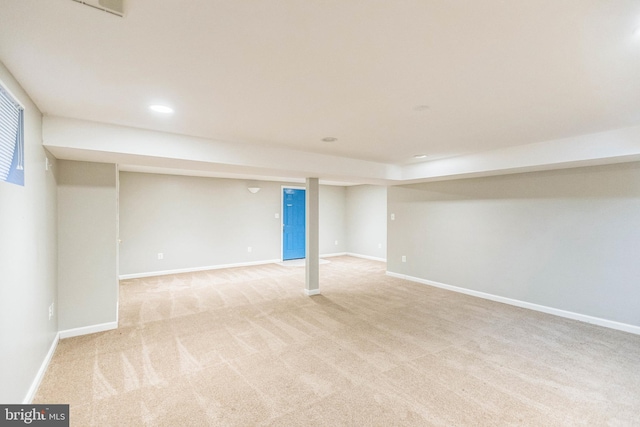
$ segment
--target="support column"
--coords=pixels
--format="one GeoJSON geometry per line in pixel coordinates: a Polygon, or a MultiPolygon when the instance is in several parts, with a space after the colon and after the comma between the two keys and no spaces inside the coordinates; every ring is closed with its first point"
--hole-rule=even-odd
{"type": "Polygon", "coordinates": [[[306,182],[306,270],[305,293],[310,296],[320,294],[319,283],[319,178],[307,178],[306,182]]]}

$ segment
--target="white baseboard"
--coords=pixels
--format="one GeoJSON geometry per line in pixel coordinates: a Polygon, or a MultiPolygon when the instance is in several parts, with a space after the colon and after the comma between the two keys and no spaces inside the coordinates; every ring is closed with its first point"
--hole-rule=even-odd
{"type": "Polygon", "coordinates": [[[347,252],[346,255],[349,256],[361,258],[371,260],[383,262],[387,262],[388,261],[384,258],[375,257],[371,256],[354,253],[347,252]]]}
{"type": "Polygon", "coordinates": [[[316,289],[312,290],[305,289],[305,294],[308,296],[319,295],[320,293],[320,289],[316,289]]]}
{"type": "Polygon", "coordinates": [[[348,254],[345,252],[339,252],[341,253],[336,253],[322,254],[318,257],[323,258],[331,257],[344,256],[348,254]]]}
{"type": "Polygon", "coordinates": [[[64,330],[59,332],[60,339],[68,338],[77,336],[90,334],[110,330],[117,329],[119,323],[115,322],[108,322],[105,323],[83,327],[76,328],[64,330]]]}
{"type": "MultiPolygon", "coordinates": [[[[157,271],[118,275],[119,280],[135,279],[140,278],[177,274],[220,269],[260,265],[283,262],[281,259],[275,259],[271,260],[266,260],[242,263],[224,264],[211,266],[197,267],[178,269],[157,271]]],[[[386,259],[368,256],[359,254],[344,252],[338,253],[321,254],[319,258],[325,258],[341,256],[350,256],[377,261],[386,262],[386,259]]]]}
{"type": "Polygon", "coordinates": [[[241,263],[225,264],[210,266],[186,268],[180,269],[168,270],[149,272],[129,274],[119,275],[119,280],[133,279],[140,278],[159,276],[174,274],[196,272],[201,271],[250,266],[261,265],[281,262],[281,260],[276,259],[272,260],[267,260],[241,263]]]}
{"type": "Polygon", "coordinates": [[[23,401],[23,404],[31,404],[48,368],[57,347],[58,342],[60,338],[60,334],[57,332],[48,352],[39,369],[36,376],[29,389],[23,401]]]}
{"type": "Polygon", "coordinates": [[[441,283],[402,274],[387,271],[386,274],[389,276],[407,280],[427,285],[452,291],[515,306],[579,321],[605,327],[630,333],[640,335],[640,326],[637,326],[605,319],[582,314],[559,309],[519,300],[509,298],[482,292],[441,283]]]}

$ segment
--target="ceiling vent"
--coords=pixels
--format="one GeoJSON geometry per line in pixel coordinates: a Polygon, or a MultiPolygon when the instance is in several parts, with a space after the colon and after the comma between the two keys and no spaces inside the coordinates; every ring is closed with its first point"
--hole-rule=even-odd
{"type": "Polygon", "coordinates": [[[78,3],[83,4],[102,11],[110,13],[117,16],[124,17],[124,0],[72,0],[78,3]]]}

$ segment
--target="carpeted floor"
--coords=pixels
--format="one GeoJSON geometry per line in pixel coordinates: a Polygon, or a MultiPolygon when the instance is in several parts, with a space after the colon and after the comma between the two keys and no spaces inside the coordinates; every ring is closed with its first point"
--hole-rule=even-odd
{"type": "Polygon", "coordinates": [[[309,297],[303,295],[304,269],[292,269],[275,264],[124,281],[121,285],[120,326],[118,330],[61,340],[34,403],[70,403],[72,426],[204,426],[208,425],[343,426],[458,426],[529,425],[533,426],[602,425],[640,425],[640,336],[628,334],[421,285],[385,276],[383,263],[341,256],[321,266],[321,295],[309,297]]]}

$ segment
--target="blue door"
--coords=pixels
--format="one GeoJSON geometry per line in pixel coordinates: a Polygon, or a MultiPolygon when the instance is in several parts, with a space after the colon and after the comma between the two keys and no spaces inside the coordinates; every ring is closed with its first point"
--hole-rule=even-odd
{"type": "Polygon", "coordinates": [[[298,259],[305,258],[305,190],[285,188],[283,191],[283,260],[298,259]]]}

